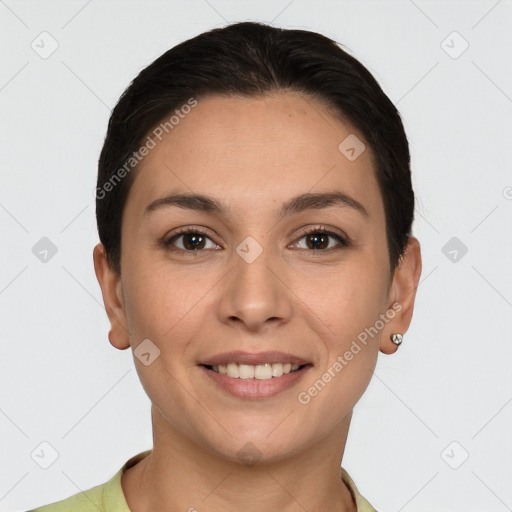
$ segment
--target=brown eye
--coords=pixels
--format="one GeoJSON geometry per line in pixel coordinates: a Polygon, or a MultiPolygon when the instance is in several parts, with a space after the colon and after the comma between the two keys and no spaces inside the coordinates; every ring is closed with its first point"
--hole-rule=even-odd
{"type": "Polygon", "coordinates": [[[190,252],[196,252],[205,249],[216,248],[219,246],[211,240],[205,233],[197,230],[188,230],[175,235],[164,242],[164,246],[170,250],[190,252]],[[211,244],[208,248],[208,240],[211,244]]]}
{"type": "Polygon", "coordinates": [[[349,245],[346,240],[339,235],[330,231],[329,231],[316,228],[309,231],[300,238],[298,243],[304,239],[306,247],[298,247],[302,249],[318,250],[322,251],[335,248],[338,248],[349,245]],[[330,242],[333,238],[337,243],[330,242]]]}
{"type": "Polygon", "coordinates": [[[185,249],[189,250],[193,250],[202,249],[205,247],[206,237],[200,234],[194,233],[186,234],[180,236],[183,238],[183,245],[185,249]]]}
{"type": "Polygon", "coordinates": [[[322,233],[311,234],[306,236],[306,243],[309,249],[324,249],[328,248],[329,244],[329,235],[322,233]]]}

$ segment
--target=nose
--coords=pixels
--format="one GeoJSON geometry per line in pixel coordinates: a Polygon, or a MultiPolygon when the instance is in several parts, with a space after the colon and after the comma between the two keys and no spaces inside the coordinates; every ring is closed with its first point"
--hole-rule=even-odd
{"type": "Polygon", "coordinates": [[[272,259],[270,251],[263,250],[261,254],[253,261],[245,259],[237,254],[233,259],[233,266],[224,283],[218,306],[218,313],[222,322],[232,324],[239,324],[249,331],[258,331],[267,329],[272,326],[276,327],[289,321],[293,310],[293,295],[285,283],[284,266],[276,258],[272,259]]]}

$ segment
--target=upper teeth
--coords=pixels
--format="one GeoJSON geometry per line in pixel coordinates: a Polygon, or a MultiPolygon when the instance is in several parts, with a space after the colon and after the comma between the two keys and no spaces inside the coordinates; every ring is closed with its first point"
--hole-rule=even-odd
{"type": "Polygon", "coordinates": [[[280,363],[269,363],[258,365],[249,365],[233,363],[226,364],[228,365],[221,364],[212,366],[213,371],[217,372],[232,378],[251,379],[267,380],[275,377],[279,377],[283,375],[299,369],[300,365],[287,363],[284,364],[280,363]]]}

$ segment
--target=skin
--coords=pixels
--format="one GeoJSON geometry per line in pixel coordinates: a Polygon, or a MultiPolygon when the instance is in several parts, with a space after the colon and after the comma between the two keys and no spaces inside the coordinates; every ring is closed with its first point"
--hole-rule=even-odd
{"type": "Polygon", "coordinates": [[[350,133],[365,139],[352,127],[332,115],[323,104],[297,93],[283,92],[259,98],[213,96],[199,99],[196,107],[142,160],[127,200],[122,229],[121,277],[109,268],[102,243],[94,248],[94,265],[111,325],[110,342],[118,349],[136,348],[144,339],[151,339],[161,353],[148,367],[133,357],[140,380],[152,403],[153,453],[124,473],[121,482],[130,509],[136,512],[155,510],[261,511],[357,510],[349,491],[338,476],[353,408],[370,382],[379,351],[390,355],[398,348],[390,341],[390,334],[408,331],[421,269],[420,242],[410,236],[405,256],[392,276],[389,268],[383,203],[373,169],[370,146],[354,161],[349,161],[337,148],[350,133]],[[277,350],[302,357],[314,365],[298,384],[272,397],[258,400],[236,398],[219,387],[196,366],[200,360],[231,350],[258,352],[277,350]],[[307,390],[349,348],[356,337],[396,303],[403,307],[306,406],[297,401],[298,392],[307,390]],[[338,205],[296,213],[277,221],[276,212],[285,201],[301,193],[341,191],[360,202],[368,212],[367,218],[352,207],[338,205]],[[230,209],[226,216],[171,207],[142,215],[147,204],[171,192],[196,193],[211,195],[230,209]],[[172,237],[178,227],[201,227],[208,232],[205,246],[193,255],[185,252],[186,236],[174,240],[175,253],[159,242],[172,237]],[[321,225],[349,238],[352,244],[346,247],[330,237],[328,249],[311,249],[303,232],[321,225]],[[239,256],[235,248],[250,235],[264,250],[250,265],[239,256]],[[260,457],[256,464],[246,465],[237,453],[250,441],[260,457]]]}

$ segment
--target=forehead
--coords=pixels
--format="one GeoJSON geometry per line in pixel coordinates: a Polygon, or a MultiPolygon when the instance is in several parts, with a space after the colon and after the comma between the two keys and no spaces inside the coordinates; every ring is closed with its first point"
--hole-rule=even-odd
{"type": "Polygon", "coordinates": [[[358,152],[364,143],[362,135],[349,124],[336,117],[319,101],[298,93],[287,92],[254,98],[235,96],[211,96],[198,99],[196,106],[168,131],[143,160],[136,171],[129,202],[142,209],[149,202],[163,195],[170,190],[180,190],[187,193],[203,193],[221,198],[246,208],[264,201],[274,203],[284,198],[306,192],[340,190],[353,196],[365,198],[378,209],[380,196],[373,169],[373,158],[369,146],[354,160],[350,160],[339,148],[346,139],[359,141],[358,152]]]}

